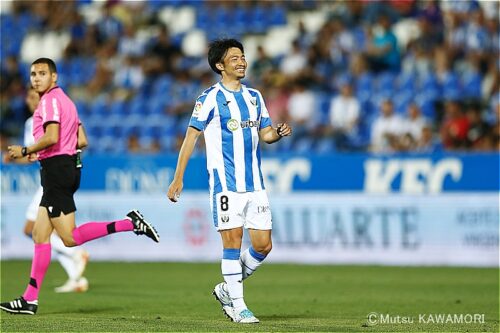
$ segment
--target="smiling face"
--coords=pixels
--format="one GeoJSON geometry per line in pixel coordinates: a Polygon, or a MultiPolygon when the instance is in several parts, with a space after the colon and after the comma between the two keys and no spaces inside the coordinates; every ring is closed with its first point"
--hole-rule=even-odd
{"type": "Polygon", "coordinates": [[[39,94],[43,94],[56,85],[57,73],[52,73],[49,68],[48,64],[43,63],[32,64],[30,74],[31,83],[33,87],[39,94]]]}
{"type": "Polygon", "coordinates": [[[238,48],[233,47],[228,49],[222,63],[217,64],[222,73],[223,77],[225,76],[232,79],[241,79],[245,77],[246,67],[247,69],[247,64],[244,53],[238,48]]]}

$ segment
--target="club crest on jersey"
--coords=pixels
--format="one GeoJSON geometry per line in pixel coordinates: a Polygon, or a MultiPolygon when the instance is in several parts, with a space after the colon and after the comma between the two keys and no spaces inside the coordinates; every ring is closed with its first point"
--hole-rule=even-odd
{"type": "Polygon", "coordinates": [[[255,97],[251,97],[250,99],[251,105],[252,103],[255,107],[257,104],[257,98],[255,97]]]}
{"type": "Polygon", "coordinates": [[[201,101],[197,101],[194,108],[193,113],[193,117],[197,117],[198,116],[200,111],[202,107],[202,105],[201,101]]]}
{"type": "Polygon", "coordinates": [[[230,218],[229,219],[229,215],[221,215],[221,222],[224,223],[228,223],[230,218]]]}

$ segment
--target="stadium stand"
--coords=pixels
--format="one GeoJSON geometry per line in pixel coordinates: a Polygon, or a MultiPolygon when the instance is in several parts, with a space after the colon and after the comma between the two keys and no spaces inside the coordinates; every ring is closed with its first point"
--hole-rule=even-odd
{"type": "MultiPolygon", "coordinates": [[[[343,137],[342,151],[370,151],[371,126],[379,116],[381,102],[392,100],[395,114],[406,120],[409,106],[415,105],[430,122],[424,133],[447,150],[499,150],[499,27],[498,2],[460,1],[338,1],[162,1],[152,0],[140,2],[79,0],[70,2],[36,2],[26,1],[2,2],[0,17],[1,41],[1,121],[2,147],[19,140],[23,122],[28,114],[23,102],[24,88],[29,80],[29,63],[40,56],[52,57],[59,65],[59,84],[75,99],[91,140],[100,142],[90,152],[122,153],[133,143],[132,152],[174,152],[178,150],[178,137],[183,135],[196,97],[204,86],[219,79],[208,68],[205,52],[207,42],[217,37],[236,37],[243,41],[249,64],[247,81],[265,93],[269,92],[269,108],[272,117],[293,122],[298,113],[287,114],[293,107],[281,108],[292,99],[299,84],[315,102],[313,113],[297,124],[299,136],[290,143],[282,143],[267,150],[333,152],[339,147],[338,136],[325,130],[329,117],[330,104],[340,92],[340,83],[349,80],[353,88],[353,94],[360,106],[360,119],[352,133],[343,137]],[[453,143],[443,129],[452,123],[445,108],[451,103],[457,108],[466,131],[476,129],[480,122],[482,140],[453,143]],[[465,117],[471,108],[480,117],[465,117]],[[277,104],[271,94],[278,96],[281,102],[277,104]]],[[[397,151],[419,151],[418,140],[413,138],[414,144],[397,151]]]]}

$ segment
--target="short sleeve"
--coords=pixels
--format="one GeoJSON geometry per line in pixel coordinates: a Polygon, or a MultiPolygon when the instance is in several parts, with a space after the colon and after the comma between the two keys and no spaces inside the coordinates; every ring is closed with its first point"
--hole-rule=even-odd
{"type": "Polygon", "coordinates": [[[269,126],[272,126],[272,122],[267,108],[265,104],[264,100],[262,96],[259,91],[258,96],[259,100],[260,99],[261,117],[260,128],[261,129],[265,128],[269,126]]]}
{"type": "Polygon", "coordinates": [[[208,123],[210,118],[210,114],[213,110],[212,102],[211,104],[209,99],[208,99],[206,93],[196,100],[195,104],[189,124],[190,127],[193,127],[201,131],[205,129],[208,123]]]}
{"type": "Polygon", "coordinates": [[[59,123],[60,121],[60,116],[61,104],[57,98],[53,97],[48,97],[50,98],[43,99],[42,102],[42,122],[44,125],[49,122],[55,122],[59,123]]]}

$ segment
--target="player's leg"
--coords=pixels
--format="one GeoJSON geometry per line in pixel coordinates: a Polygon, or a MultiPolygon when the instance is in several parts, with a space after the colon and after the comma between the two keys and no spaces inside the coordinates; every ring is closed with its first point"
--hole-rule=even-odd
{"type": "Polygon", "coordinates": [[[251,246],[243,252],[240,258],[240,262],[243,268],[243,279],[245,279],[252,275],[259,267],[270,252],[272,248],[272,240],[271,236],[272,222],[272,217],[269,203],[266,191],[256,191],[248,194],[250,198],[246,218],[245,226],[248,230],[251,242],[251,246]]]}
{"type": "Polygon", "coordinates": [[[84,277],[82,280],[82,276],[88,261],[88,252],[83,249],[72,247],[66,247],[56,232],[53,232],[51,236],[51,243],[54,257],[58,260],[68,276],[67,281],[61,286],[55,288],[55,291],[59,293],[72,292],[83,292],[88,290],[88,281],[84,277]]]}
{"type": "Polygon", "coordinates": [[[260,266],[272,249],[272,245],[271,230],[262,230],[248,229],[248,230],[252,245],[241,254],[240,259],[240,263],[242,267],[243,273],[243,280],[251,276],[260,266]]]}
{"type": "Polygon", "coordinates": [[[242,227],[226,230],[221,230],[220,233],[223,245],[223,256],[221,262],[221,270],[231,301],[234,313],[237,314],[247,308],[247,307],[244,301],[242,277],[242,269],[239,263],[240,251],[242,241],[243,231],[242,227]]]}
{"type": "Polygon", "coordinates": [[[109,222],[88,222],[75,228],[75,212],[64,214],[62,211],[59,216],[51,218],[55,229],[66,246],[75,246],[83,244],[89,241],[107,236],[119,232],[132,231],[138,235],[145,235],[157,242],[159,241],[159,236],[154,227],[150,225],[138,211],[134,210],[127,214],[125,219],[109,222]]]}
{"type": "Polygon", "coordinates": [[[25,225],[23,230],[24,234],[30,238],[32,238],[32,235],[34,224],[38,214],[38,210],[41,200],[43,192],[41,185],[35,193],[28,207],[27,208],[25,217],[26,219],[25,225]]]}
{"type": "Polygon", "coordinates": [[[10,302],[1,303],[0,308],[5,311],[15,314],[28,314],[33,315],[36,313],[38,305],[38,297],[43,281],[51,260],[51,253],[50,236],[53,230],[46,208],[39,206],[38,215],[33,230],[34,252],[29,283],[22,297],[10,302]]]}

